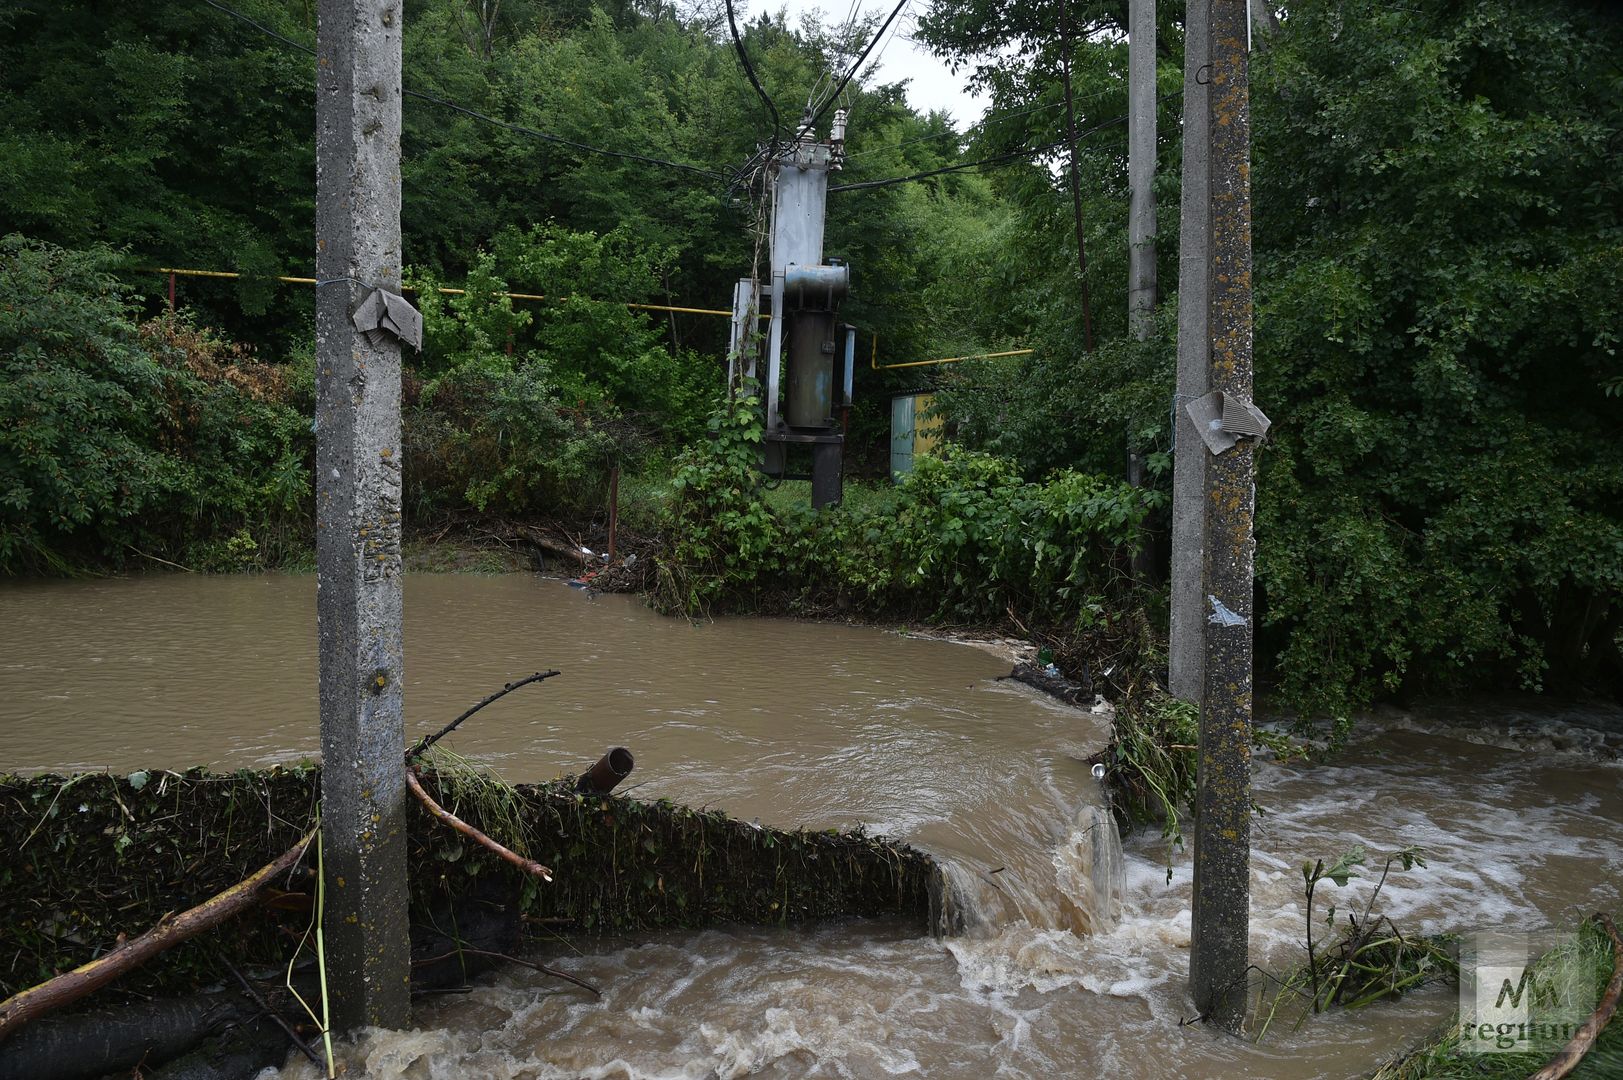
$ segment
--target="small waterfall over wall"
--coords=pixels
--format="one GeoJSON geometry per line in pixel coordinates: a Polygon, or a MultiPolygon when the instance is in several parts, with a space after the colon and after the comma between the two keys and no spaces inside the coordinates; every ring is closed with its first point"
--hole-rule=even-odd
{"type": "Polygon", "coordinates": [[[1035,836],[1026,853],[1012,853],[1008,865],[981,870],[949,858],[938,858],[938,872],[931,892],[932,926],[937,936],[952,936],[994,929],[1019,920],[1038,928],[1067,930],[1081,936],[1108,930],[1121,916],[1124,863],[1120,836],[1108,808],[1086,802],[1046,845],[1035,836]]]}

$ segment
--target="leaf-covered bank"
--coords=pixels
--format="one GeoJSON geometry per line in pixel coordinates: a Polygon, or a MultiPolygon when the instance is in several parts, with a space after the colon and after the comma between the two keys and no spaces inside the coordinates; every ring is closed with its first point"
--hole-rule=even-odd
{"type": "Polygon", "coordinates": [[[808,507],[778,505],[766,498],[766,481],[757,470],[761,446],[759,401],[743,394],[723,403],[710,421],[710,438],[685,450],[676,467],[664,529],[669,547],[661,558],[652,600],[663,611],[692,615],[721,611],[860,612],[867,618],[921,619],[945,624],[1004,625],[1028,634],[1035,629],[1069,634],[1120,628],[1132,590],[1126,563],[1157,495],[1075,470],[1057,470],[1039,484],[1025,481],[1009,461],[948,446],[939,457],[922,457],[890,498],[813,513],[808,507]]]}

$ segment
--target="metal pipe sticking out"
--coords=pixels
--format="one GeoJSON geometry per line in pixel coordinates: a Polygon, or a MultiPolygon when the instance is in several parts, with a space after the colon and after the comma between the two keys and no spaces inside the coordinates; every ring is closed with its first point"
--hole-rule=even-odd
{"type": "Polygon", "coordinates": [[[634,758],[630,751],[623,747],[615,747],[603,755],[577,782],[577,790],[585,794],[606,795],[631,774],[634,766],[634,758]]]}

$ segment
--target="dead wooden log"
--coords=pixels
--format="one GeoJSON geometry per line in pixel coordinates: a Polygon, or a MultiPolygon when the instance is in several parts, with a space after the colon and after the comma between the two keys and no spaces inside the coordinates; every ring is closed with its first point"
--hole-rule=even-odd
{"type": "Polygon", "coordinates": [[[488,696],[465,711],[440,730],[429,736],[425,736],[408,751],[405,758],[407,764],[411,765],[438,741],[456,730],[463,722],[482,709],[521,687],[561,675],[556,669],[543,672],[538,672],[504,685],[502,689],[488,696]]]}
{"type": "Polygon", "coordinates": [[[92,1013],[47,1017],[23,1030],[0,1047],[0,1080],[91,1080],[111,1074],[129,1074],[138,1063],[150,1068],[181,1056],[203,1040],[240,1027],[251,1027],[255,1008],[239,995],[199,994],[186,998],[136,1002],[92,1013]]]}
{"type": "Polygon", "coordinates": [[[96,959],[0,1001],[0,1043],[30,1021],[82,998],[169,949],[225,921],[255,905],[272,881],[294,868],[316,833],[312,831],[285,853],[243,881],[179,915],[167,916],[146,933],[120,944],[96,959]]]}
{"type": "Polygon", "coordinates": [[[578,546],[565,543],[537,530],[531,529],[529,535],[532,542],[540,549],[564,561],[577,563],[583,568],[589,564],[589,558],[578,546]]]}
{"type": "Polygon", "coordinates": [[[406,770],[406,781],[412,792],[433,816],[475,842],[485,847],[521,870],[548,882],[553,881],[550,869],[535,861],[521,856],[502,845],[440,806],[423,788],[415,766],[408,766],[406,770]]]}
{"type": "Polygon", "coordinates": [[[1594,920],[1608,936],[1612,943],[1614,964],[1611,978],[1595,1010],[1568,1042],[1544,1067],[1531,1076],[1528,1080],[1561,1080],[1572,1072],[1584,1058],[1616,1011],[1623,992],[1623,943],[1613,922],[1605,913],[1597,913],[1594,920]]]}

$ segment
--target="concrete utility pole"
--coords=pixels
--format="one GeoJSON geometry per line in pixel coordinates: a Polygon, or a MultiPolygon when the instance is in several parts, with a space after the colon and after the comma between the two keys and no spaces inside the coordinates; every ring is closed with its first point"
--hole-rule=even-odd
{"type": "MultiPolygon", "coordinates": [[[[1128,327],[1138,341],[1147,340],[1152,330],[1157,293],[1156,245],[1156,207],[1153,186],[1155,174],[1157,138],[1156,0],[1129,0],[1128,168],[1130,189],[1128,327]]],[[[1132,444],[1130,433],[1128,451],[1128,482],[1135,487],[1145,487],[1144,457],[1132,444]]],[[[1154,574],[1154,554],[1147,544],[1133,558],[1134,577],[1147,583],[1154,574]]]]}
{"type": "Polygon", "coordinates": [[[401,273],[400,184],[402,0],[319,0],[317,132],[317,561],[325,925],[333,1026],[342,1032],[370,1025],[399,1028],[409,1023],[409,955],[405,845],[401,539],[400,346],[387,332],[359,332],[351,318],[376,288],[399,294],[401,273]]]}
{"type": "MultiPolygon", "coordinates": [[[[1252,714],[1254,439],[1241,436],[1208,463],[1204,586],[1210,610],[1205,625],[1204,682],[1199,729],[1190,984],[1196,1007],[1204,1017],[1234,1032],[1244,1026],[1247,991],[1249,900],[1250,749],[1252,714]]],[[[1210,62],[1212,303],[1210,311],[1211,389],[1223,395],[1221,429],[1232,433],[1247,430],[1244,420],[1229,414],[1250,407],[1252,388],[1252,299],[1248,50],[1249,13],[1246,0],[1203,0],[1210,5],[1210,62]]],[[[1183,453],[1203,453],[1198,444],[1180,447],[1183,453]]]]}
{"type": "Polygon", "coordinates": [[[1183,405],[1208,393],[1210,346],[1208,334],[1211,280],[1209,69],[1210,53],[1210,0],[1186,0],[1179,267],[1177,370],[1172,414],[1174,449],[1170,576],[1169,691],[1179,699],[1198,704],[1203,688],[1205,606],[1203,543],[1207,452],[1183,405]]]}
{"type": "Polygon", "coordinates": [[[1157,291],[1156,250],[1156,206],[1153,188],[1156,160],[1157,131],[1156,56],[1156,0],[1129,0],[1129,84],[1128,93],[1130,213],[1129,222],[1129,322],[1132,333],[1141,342],[1150,336],[1157,291]]]}

